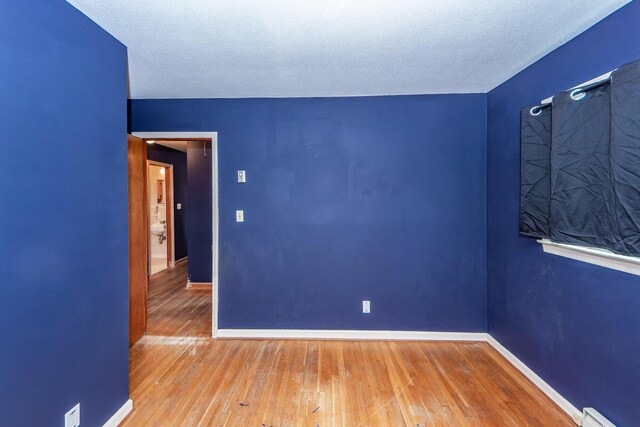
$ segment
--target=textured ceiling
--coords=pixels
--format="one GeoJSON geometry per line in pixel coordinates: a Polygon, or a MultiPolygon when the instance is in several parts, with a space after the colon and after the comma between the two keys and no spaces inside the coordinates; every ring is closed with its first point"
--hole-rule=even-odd
{"type": "Polygon", "coordinates": [[[129,47],[130,96],[136,98],[296,97],[486,92],[630,1],[627,0],[265,0],[67,0],[129,47]]]}

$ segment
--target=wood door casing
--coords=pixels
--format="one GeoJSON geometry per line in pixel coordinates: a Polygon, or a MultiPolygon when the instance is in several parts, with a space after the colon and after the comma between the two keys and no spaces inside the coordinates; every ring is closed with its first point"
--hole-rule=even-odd
{"type": "Polygon", "coordinates": [[[132,345],[144,335],[146,328],[146,309],[148,280],[148,261],[147,257],[148,245],[147,165],[147,147],[145,141],[139,138],[128,135],[128,201],[129,209],[128,213],[129,223],[129,344],[132,345]]]}

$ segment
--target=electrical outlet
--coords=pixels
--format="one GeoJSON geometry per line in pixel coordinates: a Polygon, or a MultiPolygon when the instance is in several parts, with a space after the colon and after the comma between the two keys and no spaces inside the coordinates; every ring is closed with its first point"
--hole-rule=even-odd
{"type": "Polygon", "coordinates": [[[79,427],[80,425],[80,403],[78,403],[75,407],[65,414],[65,422],[64,426],[67,427],[79,427]]]}
{"type": "Polygon", "coordinates": [[[244,211],[242,210],[236,210],[236,222],[244,222],[244,211]]]}
{"type": "Polygon", "coordinates": [[[365,300],[363,301],[362,302],[362,312],[365,314],[369,314],[371,311],[370,305],[370,301],[366,300],[365,300]]]}
{"type": "Polygon", "coordinates": [[[244,170],[238,170],[237,173],[237,179],[238,183],[246,183],[246,171],[244,170]]]}

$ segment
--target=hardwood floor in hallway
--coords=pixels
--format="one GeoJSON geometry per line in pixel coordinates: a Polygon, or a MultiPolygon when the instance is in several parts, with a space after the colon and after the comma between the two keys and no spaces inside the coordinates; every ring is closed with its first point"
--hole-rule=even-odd
{"type": "Polygon", "coordinates": [[[134,409],[122,426],[220,426],[265,427],[308,426],[314,427],[401,426],[415,427],[438,426],[574,426],[571,420],[539,390],[486,343],[245,340],[215,340],[208,338],[145,337],[130,349],[131,380],[130,385],[134,409]]]}
{"type": "Polygon", "coordinates": [[[186,286],[188,274],[187,269],[187,260],[177,262],[175,267],[166,269],[149,277],[147,324],[146,335],[157,336],[205,337],[211,337],[212,311],[211,289],[187,289],[186,286]]]}

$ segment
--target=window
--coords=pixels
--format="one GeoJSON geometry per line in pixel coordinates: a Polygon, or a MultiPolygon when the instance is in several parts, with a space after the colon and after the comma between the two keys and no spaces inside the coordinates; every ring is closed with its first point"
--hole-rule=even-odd
{"type": "Polygon", "coordinates": [[[636,269],[640,263],[640,60],[626,65],[611,73],[610,78],[600,79],[554,96],[550,102],[525,108],[521,114],[521,193],[520,232],[524,235],[541,239],[544,251],[636,274],[636,269]]]}

